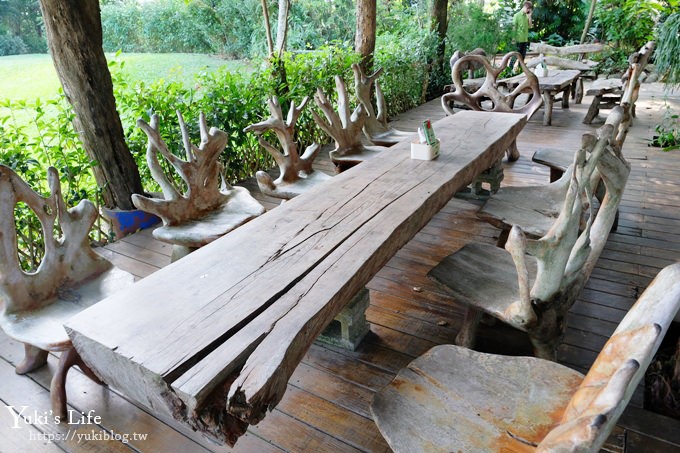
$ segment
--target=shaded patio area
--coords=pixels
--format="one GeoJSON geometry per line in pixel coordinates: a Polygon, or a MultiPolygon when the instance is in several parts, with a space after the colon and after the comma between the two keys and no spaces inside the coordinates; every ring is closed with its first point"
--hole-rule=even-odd
{"type": "MultiPolygon", "coordinates": [[[[238,441],[235,451],[390,451],[371,418],[369,407],[374,392],[389,382],[400,369],[433,346],[452,342],[461,325],[464,308],[439,290],[425,275],[440,260],[472,240],[494,244],[500,231],[476,218],[475,214],[481,202],[453,198],[418,235],[397,253],[369,284],[371,304],[367,314],[372,330],[355,352],[314,344],[297,368],[281,403],[263,420],[238,441]]],[[[643,84],[637,106],[637,117],[622,150],[633,168],[620,207],[620,226],[611,234],[599,262],[568,318],[568,331],[559,349],[559,362],[583,372],[588,369],[607,339],[634,301],[661,268],[680,259],[680,152],[665,153],[646,145],[664,111],[662,84],[643,84]]],[[[98,419],[94,424],[55,425],[44,421],[40,416],[49,414],[49,381],[57,360],[50,356],[50,366],[23,377],[15,376],[13,366],[22,357],[23,346],[0,333],[0,378],[5,382],[0,399],[14,410],[0,411],[0,445],[11,451],[140,451],[145,452],[228,451],[228,447],[218,446],[170,420],[162,420],[113,389],[98,386],[74,369],[68,381],[69,402],[74,416],[93,410],[98,419]],[[18,413],[31,425],[12,430],[18,413]]],[[[572,105],[570,110],[555,109],[552,126],[543,126],[539,111],[519,135],[520,160],[504,164],[506,185],[548,184],[548,169],[531,163],[532,152],[543,146],[578,149],[582,132],[602,124],[602,117],[590,127],[581,123],[590,100],[587,96],[582,105],[572,105]]],[[[639,388],[608,442],[606,451],[680,451],[680,422],[644,410],[644,390],[639,388]]],[[[147,229],[105,247],[101,252],[117,265],[141,278],[170,263],[171,246],[155,241],[147,229]]],[[[478,348],[491,353],[530,354],[530,346],[525,335],[498,323],[481,328],[478,348]]],[[[443,116],[438,99],[399,116],[392,124],[401,129],[413,131],[424,118],[435,120],[443,116]]],[[[261,195],[253,179],[245,184],[267,209],[275,209],[280,201],[261,195]]],[[[333,168],[325,153],[318,160],[317,169],[332,174],[333,168]]],[[[679,111],[680,96],[676,93],[670,100],[679,111]]]]}

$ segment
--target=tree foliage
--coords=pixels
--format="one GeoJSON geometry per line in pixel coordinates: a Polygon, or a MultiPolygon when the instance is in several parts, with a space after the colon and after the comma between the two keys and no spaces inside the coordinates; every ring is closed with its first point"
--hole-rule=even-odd
{"type": "Polygon", "coordinates": [[[672,86],[680,86],[680,12],[674,12],[667,17],[663,23],[659,26],[656,47],[655,60],[657,69],[660,73],[665,75],[665,79],[666,83],[672,86]]]}
{"type": "Polygon", "coordinates": [[[596,23],[599,27],[602,39],[618,46],[625,52],[632,52],[640,48],[653,37],[654,27],[661,13],[664,9],[662,3],[655,0],[598,0],[596,11],[596,23]]]}
{"type": "Polygon", "coordinates": [[[40,9],[39,0],[0,0],[0,56],[6,55],[30,53],[42,53],[46,52],[47,48],[44,38],[44,34],[40,9]]]}

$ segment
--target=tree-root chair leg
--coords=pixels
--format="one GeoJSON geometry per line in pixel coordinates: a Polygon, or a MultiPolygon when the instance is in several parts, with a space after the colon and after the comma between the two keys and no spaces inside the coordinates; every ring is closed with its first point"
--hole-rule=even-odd
{"type": "Polygon", "coordinates": [[[66,416],[67,399],[65,385],[68,372],[70,368],[76,365],[82,370],[84,374],[98,384],[103,385],[103,383],[82,360],[75,348],[71,348],[62,353],[55,373],[52,378],[50,388],[52,409],[55,415],[65,418],[66,416]]]}
{"type": "Polygon", "coordinates": [[[35,370],[45,365],[47,362],[48,351],[39,348],[29,344],[24,344],[25,350],[25,357],[15,368],[15,372],[20,375],[22,375],[35,370]]]}

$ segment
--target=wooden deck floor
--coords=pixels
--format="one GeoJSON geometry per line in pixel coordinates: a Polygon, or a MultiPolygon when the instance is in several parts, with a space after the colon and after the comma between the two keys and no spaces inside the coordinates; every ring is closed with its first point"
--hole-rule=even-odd
{"type": "MultiPolygon", "coordinates": [[[[399,252],[369,284],[372,302],[367,314],[372,330],[355,353],[314,344],[294,373],[285,396],[277,408],[238,442],[235,451],[390,451],[370,417],[369,405],[375,391],[389,382],[400,368],[436,344],[451,343],[461,324],[463,309],[439,290],[424,276],[438,261],[470,240],[494,243],[499,231],[475,218],[478,202],[453,199],[422,231],[399,252]]],[[[620,227],[611,236],[596,268],[569,317],[569,330],[559,350],[559,361],[584,372],[628,308],[662,267],[680,259],[680,152],[663,153],[646,145],[664,108],[659,85],[644,85],[638,105],[638,117],[623,149],[633,168],[621,206],[620,227]]],[[[73,415],[92,410],[99,418],[96,424],[70,425],[48,423],[42,415],[49,415],[49,381],[57,360],[51,355],[49,366],[22,378],[15,375],[13,367],[22,356],[23,347],[0,332],[0,401],[11,409],[0,409],[0,452],[66,451],[73,452],[179,452],[228,451],[168,420],[160,420],[113,389],[95,385],[76,370],[70,373],[67,389],[73,415]]],[[[552,127],[542,126],[540,111],[519,136],[520,160],[506,166],[506,185],[546,184],[547,169],[531,164],[531,155],[538,146],[578,147],[586,104],[568,110],[555,109],[552,127]]],[[[642,392],[638,392],[609,442],[606,451],[680,451],[680,422],[642,410],[642,392]]],[[[149,231],[143,231],[106,247],[101,252],[121,267],[143,277],[169,263],[170,246],[152,240],[149,231]]],[[[520,334],[498,324],[481,329],[480,350],[509,353],[528,352],[528,341],[520,334]]],[[[438,119],[443,113],[437,101],[401,115],[395,125],[410,131],[424,118],[438,119]]],[[[261,198],[267,208],[275,208],[279,201],[261,198]]],[[[330,173],[331,168],[327,160],[318,166],[330,173]]],[[[680,110],[680,98],[674,97],[675,108],[680,110]]]]}

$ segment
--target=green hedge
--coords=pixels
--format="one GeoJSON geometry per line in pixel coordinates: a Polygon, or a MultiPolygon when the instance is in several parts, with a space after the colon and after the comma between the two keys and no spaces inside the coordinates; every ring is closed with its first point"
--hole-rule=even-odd
{"type": "MultiPolygon", "coordinates": [[[[284,59],[287,87],[278,86],[267,65],[250,74],[232,73],[225,70],[201,73],[190,83],[170,82],[162,80],[149,84],[127,78],[124,64],[114,61],[110,64],[117,106],[129,148],[139,167],[145,190],[156,191],[158,187],[150,175],[145,158],[148,137],[135,125],[138,118],[148,119],[154,112],[160,116],[160,132],[171,151],[183,156],[184,148],[176,114],[177,109],[182,113],[194,144],[199,144],[198,119],[200,112],[204,112],[209,126],[221,129],[229,134],[229,142],[223,156],[228,179],[231,183],[251,177],[257,170],[273,167],[274,161],[260,146],[254,133],[244,133],[244,128],[270,116],[265,99],[277,92],[285,114],[292,100],[299,104],[306,95],[312,98],[319,87],[333,101],[337,98],[334,77],[341,74],[351,95],[354,89],[351,64],[359,61],[358,55],[348,48],[329,46],[318,50],[286,55],[284,59]]],[[[61,92],[55,99],[30,101],[0,101],[0,162],[12,167],[34,188],[46,193],[45,168],[50,164],[59,170],[68,204],[73,206],[84,197],[96,201],[100,199],[100,192],[90,168],[97,164],[88,160],[72,124],[74,113],[61,92]]],[[[393,39],[380,44],[375,66],[385,68],[380,81],[391,115],[416,107],[421,100],[424,80],[429,76],[427,52],[414,52],[412,39],[393,39]]],[[[311,99],[296,125],[297,139],[301,150],[313,142],[326,143],[331,140],[313,121],[311,109],[319,109],[311,99]]],[[[36,230],[35,219],[19,209],[16,213],[20,230],[30,225],[36,230]]],[[[272,133],[270,142],[277,145],[272,133]]],[[[21,245],[28,247],[30,238],[21,245]]],[[[32,268],[29,261],[25,268],[32,268]]]]}

